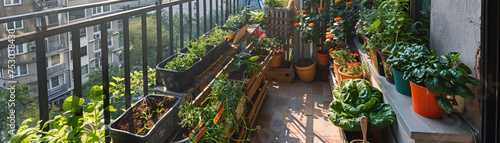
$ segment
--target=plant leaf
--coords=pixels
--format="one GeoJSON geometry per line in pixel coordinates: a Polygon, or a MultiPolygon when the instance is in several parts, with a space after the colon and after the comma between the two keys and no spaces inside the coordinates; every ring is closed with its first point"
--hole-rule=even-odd
{"type": "Polygon", "coordinates": [[[467,74],[471,74],[472,72],[470,68],[471,67],[469,67],[463,63],[462,63],[457,67],[463,69],[467,74]]]}
{"type": "Polygon", "coordinates": [[[463,84],[455,84],[455,89],[457,94],[465,98],[466,99],[471,99],[469,100],[475,99],[475,98],[474,94],[470,88],[463,84]]]}
{"type": "Polygon", "coordinates": [[[447,113],[449,114],[451,113],[453,108],[452,107],[451,101],[448,99],[444,97],[441,97],[441,96],[437,99],[438,101],[438,103],[441,108],[447,113]]]}
{"type": "Polygon", "coordinates": [[[478,86],[476,85],[480,85],[480,81],[477,79],[471,76],[468,76],[468,82],[472,84],[478,86]]]}
{"type": "Polygon", "coordinates": [[[426,79],[424,83],[425,83],[426,88],[430,91],[435,94],[439,94],[438,95],[443,93],[445,87],[444,83],[441,79],[437,77],[432,77],[434,78],[426,79]]]}

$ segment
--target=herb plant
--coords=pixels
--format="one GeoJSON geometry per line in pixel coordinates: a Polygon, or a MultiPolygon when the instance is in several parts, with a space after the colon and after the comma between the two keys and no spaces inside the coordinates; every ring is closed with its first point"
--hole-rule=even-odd
{"type": "Polygon", "coordinates": [[[207,52],[206,49],[207,43],[199,40],[193,40],[190,42],[191,48],[188,48],[188,53],[190,53],[196,55],[198,57],[203,57],[206,53],[207,52]]]}
{"type": "Polygon", "coordinates": [[[179,109],[180,109],[178,114],[180,119],[180,123],[179,123],[182,128],[186,128],[189,130],[191,130],[195,128],[196,126],[200,121],[200,115],[201,117],[200,110],[202,110],[198,107],[195,107],[194,105],[189,102],[184,103],[186,104],[180,106],[179,109]]]}
{"type": "Polygon", "coordinates": [[[410,80],[417,84],[423,85],[425,78],[426,74],[433,74],[439,71],[430,67],[436,64],[439,65],[439,59],[436,58],[435,55],[436,52],[428,49],[423,45],[417,45],[416,44],[406,47],[396,47],[398,46],[392,48],[392,53],[387,60],[386,63],[390,64],[392,67],[400,71],[404,72],[403,79],[406,80],[410,80]]]}
{"type": "Polygon", "coordinates": [[[396,121],[396,116],[394,112],[389,104],[383,104],[382,99],[382,93],[377,89],[371,85],[368,81],[361,79],[348,79],[341,81],[337,87],[333,92],[335,99],[329,106],[328,112],[328,116],[330,120],[333,124],[342,128],[348,131],[357,131],[361,130],[360,120],[362,116],[367,117],[368,121],[368,127],[375,129],[380,129],[388,126],[392,124],[396,121]]]}
{"type": "Polygon", "coordinates": [[[250,11],[250,6],[245,6],[240,9],[237,9],[237,14],[231,14],[227,20],[224,26],[227,27],[237,27],[244,24],[248,23],[248,22],[252,16],[251,9],[250,11]]]}
{"type": "Polygon", "coordinates": [[[257,10],[251,11],[251,17],[249,21],[249,22],[254,24],[261,23],[264,21],[265,14],[263,10],[259,9],[255,9],[257,10]]]}
{"type": "Polygon", "coordinates": [[[189,68],[199,60],[199,59],[196,55],[189,53],[190,54],[182,55],[178,55],[171,61],[169,61],[165,67],[165,69],[167,69],[177,71],[181,71],[185,70],[189,68]]]}

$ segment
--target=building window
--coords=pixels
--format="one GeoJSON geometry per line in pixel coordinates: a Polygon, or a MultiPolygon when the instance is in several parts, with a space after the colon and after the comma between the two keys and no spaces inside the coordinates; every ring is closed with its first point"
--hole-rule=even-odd
{"type": "Polygon", "coordinates": [[[80,50],[81,57],[86,56],[87,56],[87,46],[83,46],[85,47],[81,47],[80,50]]]}
{"type": "Polygon", "coordinates": [[[61,59],[59,58],[62,57],[58,54],[50,57],[51,58],[50,62],[51,60],[51,65],[53,66],[61,63],[61,59]]]}
{"type": "Polygon", "coordinates": [[[113,46],[113,44],[112,40],[113,42],[112,37],[108,37],[107,40],[108,44],[107,42],[109,48],[109,46],[113,46]]]}
{"type": "Polygon", "coordinates": [[[52,14],[47,16],[48,27],[57,26],[59,25],[59,18],[58,14],[52,14]]]}
{"type": "Polygon", "coordinates": [[[4,0],[4,6],[18,5],[22,4],[21,0],[4,0]]]}
{"type": "Polygon", "coordinates": [[[28,72],[28,64],[24,64],[26,65],[18,65],[16,69],[17,71],[15,75],[18,76],[22,76],[30,74],[28,72]]]}
{"type": "Polygon", "coordinates": [[[85,65],[81,67],[81,71],[82,75],[84,75],[88,74],[88,65],[85,65]]]}
{"type": "Polygon", "coordinates": [[[24,44],[16,45],[15,48],[15,54],[22,54],[27,53],[27,45],[25,42],[24,44]]]}
{"type": "MultiPolygon", "coordinates": [[[[94,33],[100,32],[100,24],[96,25],[94,25],[93,28],[94,33]]],[[[111,22],[107,22],[107,29],[110,30],[111,30],[112,26],[111,27],[111,22]]]]}
{"type": "Polygon", "coordinates": [[[95,67],[101,67],[101,59],[100,58],[96,58],[94,61],[95,67]]]}
{"type": "Polygon", "coordinates": [[[64,76],[65,74],[61,75],[60,75],[50,78],[50,79],[48,83],[49,87],[49,89],[55,88],[64,84],[66,84],[65,81],[65,76],[64,76]]]}
{"type": "Polygon", "coordinates": [[[101,49],[100,46],[100,40],[97,40],[93,43],[94,47],[94,51],[99,51],[101,49]]]}
{"type": "Polygon", "coordinates": [[[86,17],[86,13],[85,9],[79,9],[81,10],[77,10],[68,12],[69,20],[70,21],[81,19],[87,18],[86,17]]]}
{"type": "Polygon", "coordinates": [[[102,6],[94,7],[92,10],[92,14],[94,15],[103,13],[110,12],[110,5],[106,5],[102,6]]]}
{"type": "Polygon", "coordinates": [[[86,28],[81,28],[80,31],[80,38],[86,37],[86,28]]]}
{"type": "Polygon", "coordinates": [[[23,29],[23,20],[15,20],[17,21],[7,22],[6,28],[7,30],[14,29],[23,29]]]}

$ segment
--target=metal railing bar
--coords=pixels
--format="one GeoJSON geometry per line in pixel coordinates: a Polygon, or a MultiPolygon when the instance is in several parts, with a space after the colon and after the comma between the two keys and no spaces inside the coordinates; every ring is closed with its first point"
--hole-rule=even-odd
{"type": "Polygon", "coordinates": [[[210,15],[209,20],[210,18],[209,29],[205,30],[208,31],[214,27],[213,22],[213,17],[212,19],[213,15],[213,5],[211,1],[210,0],[209,6],[210,8],[209,9],[210,15]]]}
{"type": "MultiPolygon", "coordinates": [[[[87,27],[110,21],[126,18],[133,16],[150,11],[163,8],[182,3],[186,1],[193,1],[191,0],[179,0],[181,1],[176,1],[168,3],[165,3],[161,5],[152,5],[139,8],[125,11],[106,15],[94,18],[83,20],[69,24],[52,27],[42,31],[35,31],[29,32],[22,34],[16,35],[16,40],[13,44],[20,44],[36,40],[37,37],[49,37],[58,34],[71,31],[75,28],[80,28],[87,27]]],[[[6,38],[0,39],[0,45],[9,45],[8,37],[4,37],[6,38]]]]}
{"type": "MultiPolygon", "coordinates": [[[[204,6],[203,10],[204,14],[203,13],[204,19],[204,31],[208,31],[207,28],[208,30],[207,25],[207,20],[208,22],[207,13],[207,9],[206,0],[203,0],[203,8],[204,6]]],[[[0,45],[2,45],[1,43],[0,45]]]]}
{"type": "MultiPolygon", "coordinates": [[[[219,24],[219,1],[221,0],[215,0],[216,4],[215,2],[215,11],[216,15],[215,13],[216,18],[215,16],[216,22],[215,23],[219,24]]],[[[221,5],[223,5],[222,2],[221,5]]],[[[222,13],[222,10],[221,11],[222,13]]],[[[222,18],[222,15],[221,16],[222,18]]]]}
{"type": "Polygon", "coordinates": [[[196,0],[196,23],[197,33],[196,37],[199,37],[201,35],[200,32],[201,31],[200,28],[200,11],[199,0],[196,0]]]}
{"type": "MultiPolygon", "coordinates": [[[[49,106],[48,85],[46,84],[48,81],[46,74],[47,75],[46,63],[47,63],[45,52],[46,51],[45,46],[45,42],[44,38],[39,38],[35,41],[36,47],[36,58],[37,72],[38,90],[38,94],[39,94],[38,98],[40,115],[40,120],[42,120],[41,125],[45,124],[49,119],[49,106]]],[[[44,129],[44,131],[48,131],[50,127],[48,127],[44,129]]]]}
{"type": "Polygon", "coordinates": [[[180,42],[179,46],[181,46],[176,48],[180,49],[184,47],[184,31],[183,27],[184,29],[183,16],[183,4],[185,3],[181,3],[180,5],[179,3],[179,24],[180,28],[179,26],[180,32],[180,42]]]}
{"type": "Polygon", "coordinates": [[[2,17],[0,17],[0,23],[3,23],[12,21],[25,19],[39,17],[43,17],[47,15],[60,13],[72,11],[86,8],[90,8],[105,5],[114,4],[123,2],[127,2],[127,0],[109,0],[105,1],[99,2],[85,4],[67,7],[59,8],[55,8],[41,11],[33,12],[22,14],[10,16],[2,17]]]}
{"type": "MultiPolygon", "coordinates": [[[[157,13],[156,15],[157,33],[157,46],[156,51],[157,57],[156,64],[160,63],[163,59],[162,48],[163,50],[162,32],[162,17],[161,15],[162,9],[157,9],[156,12],[157,13]]],[[[156,81],[159,81],[159,73],[156,73],[156,81]]],[[[150,68],[154,68],[156,67],[152,67],[150,68]]],[[[156,83],[155,84],[156,86],[156,83]]]]}
{"type": "MultiPolygon", "coordinates": [[[[71,36],[72,41],[73,55],[73,61],[74,69],[73,67],[74,86],[74,95],[76,95],[78,97],[82,98],[82,80],[81,65],[81,61],[80,54],[81,56],[80,40],[80,36],[76,33],[79,33],[79,29],[77,29],[75,28],[72,32],[72,38],[71,36]]],[[[83,114],[83,110],[79,111],[81,112],[76,113],[77,116],[82,116],[83,114]]]]}
{"type": "Polygon", "coordinates": [[[148,54],[147,49],[148,51],[147,45],[148,47],[147,40],[147,17],[146,13],[142,13],[141,16],[141,25],[142,33],[141,31],[142,37],[142,58],[143,62],[142,66],[143,70],[143,94],[144,92],[143,96],[149,95],[148,94],[148,76],[147,72],[148,68],[147,62],[148,54]]]}
{"type": "Polygon", "coordinates": [[[123,31],[124,51],[124,63],[125,83],[125,106],[127,110],[131,105],[131,93],[130,84],[131,86],[130,79],[130,75],[131,71],[130,66],[130,51],[129,32],[129,18],[127,17],[125,18],[123,18],[123,31]]]}
{"type": "MultiPolygon", "coordinates": [[[[101,40],[101,50],[102,54],[101,59],[102,71],[102,76],[103,94],[106,95],[104,99],[103,104],[104,104],[103,109],[106,109],[110,104],[110,100],[109,95],[110,97],[109,90],[110,86],[109,81],[109,70],[108,49],[108,43],[107,38],[108,34],[107,29],[107,22],[102,22],[101,24],[100,22],[101,40]]],[[[111,117],[110,116],[110,111],[108,110],[104,110],[104,124],[108,125],[110,122],[111,117]]],[[[105,136],[109,136],[109,129],[105,129],[105,136]]],[[[110,142],[110,138],[106,137],[104,142],[109,143],[110,142]]]]}
{"type": "Polygon", "coordinates": [[[188,22],[189,28],[189,41],[191,41],[193,37],[193,27],[192,22],[193,24],[192,19],[192,2],[189,2],[188,5],[188,10],[189,8],[188,13],[189,17],[188,21],[190,22],[188,22]]]}
{"type": "Polygon", "coordinates": [[[174,53],[174,42],[173,38],[174,40],[173,25],[174,25],[173,22],[173,6],[170,6],[169,9],[169,31],[170,47],[169,45],[170,53],[168,54],[173,55],[174,53]]]}

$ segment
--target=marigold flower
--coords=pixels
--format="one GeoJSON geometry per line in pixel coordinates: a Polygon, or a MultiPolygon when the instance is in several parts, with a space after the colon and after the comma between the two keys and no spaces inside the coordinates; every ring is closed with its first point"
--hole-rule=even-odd
{"type": "Polygon", "coordinates": [[[296,14],[299,14],[300,12],[300,10],[296,11],[296,14]]]}
{"type": "Polygon", "coordinates": [[[343,54],[345,55],[349,54],[347,53],[343,54]]]}
{"type": "Polygon", "coordinates": [[[331,29],[332,28],[328,28],[327,31],[330,31],[331,29]]]}
{"type": "Polygon", "coordinates": [[[325,9],[323,7],[319,7],[318,10],[319,11],[321,12],[325,9]]]}
{"type": "Polygon", "coordinates": [[[297,27],[301,24],[298,23],[295,23],[294,26],[297,27]]]}
{"type": "Polygon", "coordinates": [[[337,3],[341,1],[342,0],[335,0],[335,3],[337,3]]]}
{"type": "Polygon", "coordinates": [[[343,19],[341,17],[337,17],[333,19],[337,22],[343,19]]]}
{"type": "Polygon", "coordinates": [[[348,2],[347,1],[346,6],[352,5],[352,2],[348,2]]]}
{"type": "Polygon", "coordinates": [[[343,28],[343,26],[340,26],[340,28],[343,28]]]}
{"type": "Polygon", "coordinates": [[[347,50],[350,52],[350,49],[347,50]]]}
{"type": "Polygon", "coordinates": [[[310,23],[309,26],[310,27],[314,27],[316,25],[314,23],[310,23]]]}
{"type": "Polygon", "coordinates": [[[299,22],[302,24],[303,22],[304,21],[299,22]]]}
{"type": "Polygon", "coordinates": [[[326,37],[328,39],[333,39],[334,38],[334,34],[327,34],[326,37]]]}
{"type": "Polygon", "coordinates": [[[305,13],[303,14],[307,13],[307,10],[302,10],[302,13],[305,13]]]}

